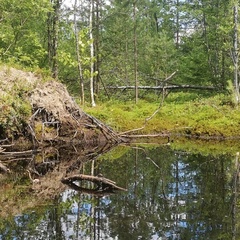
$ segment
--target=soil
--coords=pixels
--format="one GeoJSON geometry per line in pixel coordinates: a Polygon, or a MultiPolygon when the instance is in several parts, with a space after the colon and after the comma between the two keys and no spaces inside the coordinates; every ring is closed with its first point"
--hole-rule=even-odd
{"type": "MultiPolygon", "coordinates": [[[[26,72],[4,66],[0,70],[0,95],[5,96],[14,95],[19,96],[18,91],[24,92],[25,101],[30,103],[32,114],[25,123],[20,126],[15,127],[15,132],[18,131],[14,140],[16,144],[29,141],[34,147],[43,145],[69,143],[80,144],[87,144],[98,145],[100,141],[105,141],[115,143],[121,142],[122,140],[113,130],[98,120],[82,111],[82,110],[70,95],[65,87],[62,83],[52,80],[48,81],[44,83],[40,76],[30,72],[26,72]]],[[[5,109],[6,107],[4,96],[0,101],[0,108],[5,109]]],[[[0,128],[1,126],[1,117],[6,123],[6,115],[8,112],[4,116],[0,117],[0,128]]],[[[14,134],[2,134],[2,136],[12,135],[14,134]]],[[[14,124],[21,121],[22,120],[17,120],[14,124]]],[[[2,115],[4,114],[2,110],[2,115]]]]}
{"type": "Polygon", "coordinates": [[[51,81],[34,89],[31,93],[29,98],[33,112],[30,122],[31,126],[34,131],[32,134],[37,143],[45,141],[58,143],[61,142],[88,143],[95,143],[97,144],[101,141],[106,141],[117,142],[121,141],[117,134],[108,127],[93,117],[83,112],[70,95],[64,85],[55,81],[51,81]]]}

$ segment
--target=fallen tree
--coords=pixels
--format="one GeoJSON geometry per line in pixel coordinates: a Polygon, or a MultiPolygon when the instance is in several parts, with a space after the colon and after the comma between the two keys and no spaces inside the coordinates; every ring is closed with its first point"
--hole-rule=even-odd
{"type": "MultiPolygon", "coordinates": [[[[178,84],[174,83],[171,81],[170,80],[176,75],[177,71],[175,71],[163,80],[158,79],[150,77],[154,80],[159,82],[161,83],[157,86],[138,86],[138,89],[149,90],[159,90],[166,91],[164,90],[182,89],[186,89],[205,90],[213,90],[217,89],[213,86],[202,86],[196,85],[182,84],[178,84]]],[[[113,89],[118,89],[122,90],[131,89],[136,89],[136,86],[128,86],[124,85],[126,86],[108,86],[104,88],[113,89]]]]}
{"type": "MultiPolygon", "coordinates": [[[[149,90],[167,90],[180,89],[184,89],[207,90],[216,90],[216,88],[212,86],[205,86],[189,85],[185,84],[181,85],[173,84],[172,85],[168,85],[150,86],[138,86],[138,89],[149,90]]],[[[137,87],[133,86],[108,86],[105,88],[112,89],[118,89],[122,90],[129,89],[134,89],[137,87]]]]}

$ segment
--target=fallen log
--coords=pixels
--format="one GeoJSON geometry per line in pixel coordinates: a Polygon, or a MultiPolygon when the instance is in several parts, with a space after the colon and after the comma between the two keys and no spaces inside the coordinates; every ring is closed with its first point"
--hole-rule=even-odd
{"type": "Polygon", "coordinates": [[[90,192],[94,191],[95,193],[98,192],[114,192],[114,190],[127,191],[127,189],[122,188],[116,185],[116,182],[113,181],[104,177],[100,174],[98,176],[94,176],[81,174],[79,175],[75,175],[68,177],[62,178],[61,182],[70,186],[71,187],[73,187],[79,191],[83,191],[84,190],[85,192],[89,190],[90,192]],[[87,181],[95,183],[97,186],[97,188],[93,189],[89,189],[80,187],[73,183],[76,181],[87,181]]]}
{"type": "MultiPolygon", "coordinates": [[[[206,86],[188,85],[163,85],[165,86],[159,85],[161,86],[138,86],[138,89],[152,90],[156,90],[179,89],[188,89],[211,90],[216,90],[216,88],[212,86],[206,86]]],[[[105,88],[112,89],[134,89],[137,87],[133,86],[108,86],[105,88]]]]}

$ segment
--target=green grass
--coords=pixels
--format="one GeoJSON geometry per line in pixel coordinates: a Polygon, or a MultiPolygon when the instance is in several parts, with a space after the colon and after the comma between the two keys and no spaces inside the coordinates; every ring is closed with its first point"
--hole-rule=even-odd
{"type": "MultiPolygon", "coordinates": [[[[215,95],[211,97],[205,97],[198,95],[195,93],[171,93],[155,116],[151,120],[147,121],[146,127],[142,130],[135,133],[138,134],[149,134],[165,132],[188,134],[199,136],[213,137],[218,136],[232,137],[233,136],[240,136],[240,110],[229,103],[228,96],[221,94],[215,95]]],[[[159,102],[155,101],[150,103],[141,99],[136,105],[133,101],[123,102],[112,100],[104,103],[100,103],[97,107],[93,108],[88,107],[83,110],[94,116],[113,128],[115,131],[122,132],[133,129],[144,127],[145,120],[153,114],[159,107],[159,102]]]]}

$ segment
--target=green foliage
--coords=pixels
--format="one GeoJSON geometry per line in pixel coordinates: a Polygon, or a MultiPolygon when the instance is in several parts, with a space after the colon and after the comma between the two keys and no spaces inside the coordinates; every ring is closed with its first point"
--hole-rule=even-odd
{"type": "Polygon", "coordinates": [[[0,1],[1,22],[0,31],[3,33],[0,38],[0,51],[1,59],[6,62],[9,61],[13,62],[17,62],[23,65],[28,66],[42,66],[43,62],[47,55],[46,53],[46,49],[44,49],[45,25],[45,21],[47,17],[47,13],[51,10],[50,2],[46,0],[37,0],[39,1],[31,0],[22,2],[16,1],[4,1],[0,1]]]}
{"type": "MultiPolygon", "coordinates": [[[[93,60],[96,69],[94,76],[99,75],[98,81],[103,82],[104,86],[129,85],[134,85],[134,64],[137,63],[137,77],[140,85],[148,85],[153,86],[161,84],[161,80],[163,80],[172,73],[178,70],[173,82],[200,85],[214,85],[221,89],[225,89],[227,85],[227,79],[232,79],[232,60],[229,53],[232,45],[232,2],[215,0],[211,2],[201,1],[188,1],[180,2],[176,8],[174,1],[155,1],[143,0],[138,3],[136,15],[133,19],[133,1],[112,1],[110,5],[102,3],[98,7],[100,19],[94,18],[93,40],[95,53],[94,59],[90,59],[89,23],[88,16],[89,12],[88,5],[79,7],[77,22],[79,33],[79,39],[80,55],[86,89],[86,96],[89,92],[90,65],[93,60]],[[136,49],[134,50],[134,38],[136,38],[136,49]],[[176,43],[177,33],[179,37],[176,43]],[[137,55],[133,54],[137,50],[137,55]]],[[[6,0],[0,0],[1,23],[0,50],[1,61],[6,62],[17,63],[27,67],[51,69],[50,44],[49,39],[53,37],[50,15],[53,11],[52,2],[48,0],[31,0],[23,2],[6,0]]],[[[58,60],[59,77],[75,95],[79,94],[78,72],[75,39],[73,28],[72,13],[73,9],[62,6],[59,24],[57,62],[58,60]]],[[[128,100],[134,97],[133,91],[125,91],[121,97],[128,100]]],[[[100,96],[106,97],[106,93],[100,89],[100,93],[96,90],[100,83],[95,81],[96,92],[100,96]]],[[[144,97],[140,92],[140,99],[144,97]]]]}
{"type": "Polygon", "coordinates": [[[226,91],[227,89],[227,94],[225,95],[223,99],[224,99],[224,103],[227,104],[234,106],[237,106],[238,103],[236,102],[235,91],[233,84],[231,80],[228,80],[227,82],[227,86],[226,91]]]}
{"type": "Polygon", "coordinates": [[[15,132],[15,133],[19,132],[19,129],[22,129],[24,124],[28,119],[31,114],[31,107],[30,103],[29,103],[21,97],[16,95],[7,94],[1,97],[0,98],[0,107],[1,111],[0,116],[0,124],[3,131],[4,132],[8,130],[10,132],[15,132]]]}

